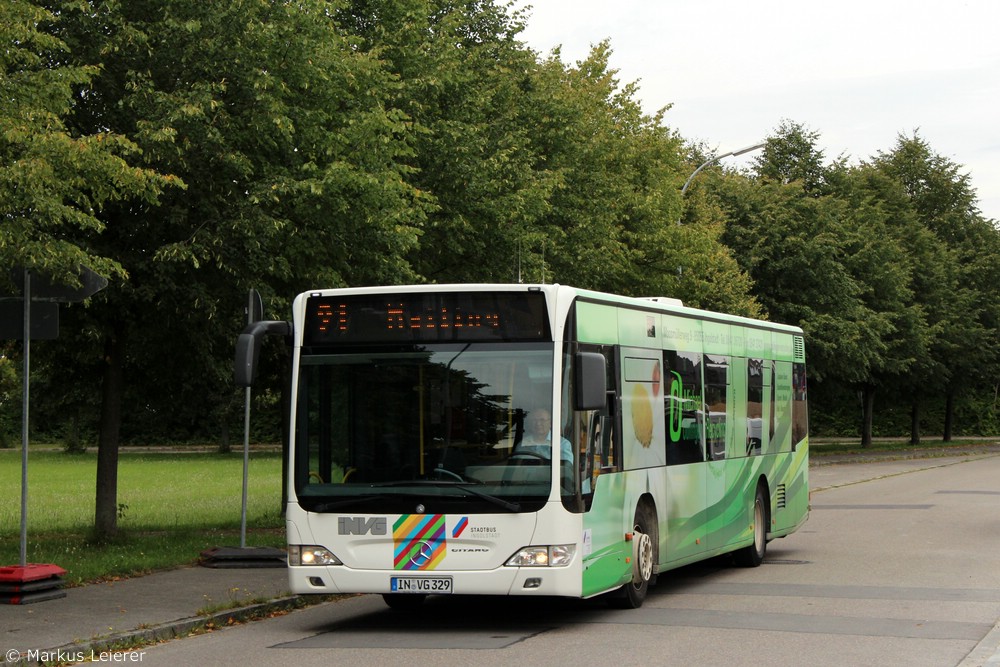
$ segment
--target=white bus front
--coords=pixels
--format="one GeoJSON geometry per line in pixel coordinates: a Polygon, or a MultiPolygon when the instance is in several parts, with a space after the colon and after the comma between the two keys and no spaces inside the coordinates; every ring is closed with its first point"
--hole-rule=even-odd
{"type": "Polygon", "coordinates": [[[390,293],[377,289],[337,290],[301,295],[294,304],[295,350],[289,496],[287,514],[290,584],[296,594],[383,593],[390,604],[410,604],[426,594],[580,595],[582,521],[579,513],[566,512],[564,498],[577,495],[582,473],[574,470],[572,448],[561,433],[573,430],[560,422],[561,404],[562,349],[553,342],[549,305],[542,289],[511,286],[505,290],[453,292],[408,288],[390,293]],[[545,416],[557,418],[548,433],[549,445],[526,446],[530,421],[543,421],[545,416]]]}

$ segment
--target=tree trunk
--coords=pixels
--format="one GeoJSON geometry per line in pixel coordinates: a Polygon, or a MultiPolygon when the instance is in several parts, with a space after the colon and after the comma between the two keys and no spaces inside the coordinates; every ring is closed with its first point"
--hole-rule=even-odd
{"type": "Polygon", "coordinates": [[[948,442],[952,441],[952,430],[954,401],[954,392],[950,389],[946,394],[946,406],[944,424],[943,441],[948,442]]]}
{"type": "Polygon", "coordinates": [[[124,350],[122,326],[116,323],[105,341],[105,364],[102,386],[102,403],[98,444],[95,515],[95,537],[99,540],[108,540],[116,537],[118,512],[117,499],[117,474],[123,386],[122,357],[124,350]]]}
{"type": "Polygon", "coordinates": [[[919,445],[920,441],[920,406],[918,398],[913,398],[911,405],[911,428],[910,445],[919,445]]]}
{"type": "Polygon", "coordinates": [[[862,422],[861,447],[867,448],[872,445],[872,431],[874,400],[876,389],[874,385],[866,384],[862,390],[863,411],[862,422]]]}
{"type": "Polygon", "coordinates": [[[221,454],[229,454],[231,451],[230,432],[228,420],[226,415],[223,415],[221,419],[221,439],[219,444],[218,451],[221,454]]]}
{"type": "Polygon", "coordinates": [[[69,453],[86,453],[86,446],[81,440],[79,423],[80,421],[80,411],[78,408],[73,414],[70,421],[70,428],[66,441],[65,450],[69,453]]]}

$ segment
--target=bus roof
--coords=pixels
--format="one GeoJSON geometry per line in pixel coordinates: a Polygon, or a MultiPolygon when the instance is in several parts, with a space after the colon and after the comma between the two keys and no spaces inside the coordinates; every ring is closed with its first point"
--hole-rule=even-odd
{"type": "Polygon", "coordinates": [[[572,298],[604,303],[616,304],[628,308],[748,326],[795,334],[803,334],[800,327],[686,306],[678,299],[667,297],[630,297],[558,284],[518,283],[452,283],[450,284],[392,285],[313,290],[301,294],[300,298],[315,296],[339,294],[359,294],[441,292],[540,291],[554,296],[558,294],[560,299],[572,298]]]}

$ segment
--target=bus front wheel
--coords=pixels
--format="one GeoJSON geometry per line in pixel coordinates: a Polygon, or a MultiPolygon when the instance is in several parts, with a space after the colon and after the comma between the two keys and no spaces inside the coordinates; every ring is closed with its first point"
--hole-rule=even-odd
{"type": "Polygon", "coordinates": [[[649,586],[654,582],[654,570],[656,558],[656,545],[658,540],[656,515],[648,503],[641,503],[636,510],[632,534],[632,580],[624,585],[611,600],[613,606],[621,608],[637,608],[641,607],[648,593],[649,586]]]}

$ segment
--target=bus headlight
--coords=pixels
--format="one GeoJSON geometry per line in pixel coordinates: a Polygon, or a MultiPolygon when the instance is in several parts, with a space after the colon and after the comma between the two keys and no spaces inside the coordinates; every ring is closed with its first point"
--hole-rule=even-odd
{"type": "Polygon", "coordinates": [[[523,548],[513,555],[505,564],[506,566],[519,567],[566,567],[572,562],[576,549],[576,545],[568,545],[532,546],[523,548]]]}
{"type": "Polygon", "coordinates": [[[342,565],[342,563],[334,554],[324,547],[316,546],[310,546],[290,545],[288,548],[288,563],[290,566],[331,565],[342,565]]]}

